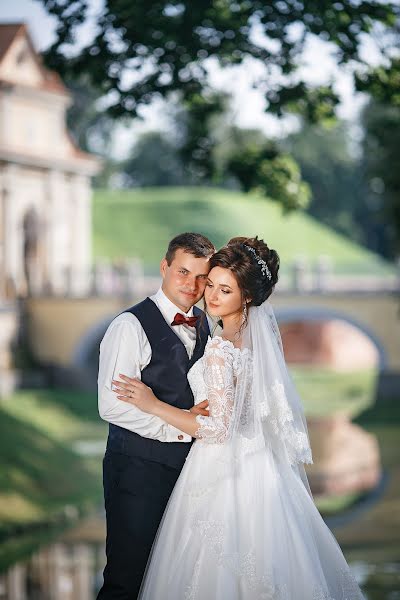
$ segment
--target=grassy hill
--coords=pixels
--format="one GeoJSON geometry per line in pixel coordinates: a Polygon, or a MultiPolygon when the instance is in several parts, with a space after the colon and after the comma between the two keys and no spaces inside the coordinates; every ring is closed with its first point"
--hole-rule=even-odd
{"type": "Polygon", "coordinates": [[[225,244],[229,238],[238,235],[259,235],[280,254],[283,268],[300,255],[313,262],[321,255],[329,255],[335,264],[335,269],[344,272],[393,272],[392,266],[350,240],[301,212],[285,216],[277,203],[249,194],[215,188],[182,187],[178,188],[155,188],[128,190],[96,190],[94,197],[94,253],[96,257],[108,257],[112,259],[119,259],[136,256],[142,258],[147,268],[155,268],[163,255],[168,242],[177,233],[187,231],[199,231],[208,236],[215,244],[217,248],[225,244]]]}

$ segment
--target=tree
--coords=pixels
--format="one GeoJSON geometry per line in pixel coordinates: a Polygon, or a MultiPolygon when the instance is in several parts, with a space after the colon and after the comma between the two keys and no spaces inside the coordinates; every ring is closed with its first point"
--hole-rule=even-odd
{"type": "Polygon", "coordinates": [[[102,170],[94,179],[94,186],[103,188],[108,182],[111,176],[117,171],[118,167],[111,157],[112,140],[115,127],[115,120],[99,107],[99,91],[92,87],[86,76],[75,79],[70,79],[65,82],[71,93],[73,101],[67,112],[67,127],[75,142],[82,150],[98,154],[102,159],[102,170]]]}
{"type": "Polygon", "coordinates": [[[317,219],[372,250],[390,259],[395,258],[399,251],[400,227],[400,180],[397,165],[398,148],[400,144],[400,108],[383,106],[371,101],[363,111],[362,120],[364,136],[357,154],[349,150],[351,142],[348,123],[339,121],[334,127],[328,128],[304,123],[300,131],[289,136],[282,143],[283,150],[288,151],[299,163],[304,180],[309,184],[312,191],[312,199],[306,211],[317,219]]]}
{"type": "MultiPolygon", "coordinates": [[[[338,99],[332,85],[311,88],[299,75],[300,57],[310,34],[330,42],[335,51],[338,63],[348,65],[356,72],[360,71],[359,83],[367,90],[375,88],[368,79],[368,70],[360,54],[362,38],[379,26],[382,39],[393,28],[399,9],[397,2],[378,0],[343,0],[336,2],[309,0],[272,0],[268,3],[257,0],[163,0],[106,0],[104,9],[97,18],[94,39],[85,47],[75,52],[76,34],[87,18],[89,0],[76,0],[72,3],[61,0],[39,0],[57,21],[57,38],[46,54],[47,65],[69,79],[87,76],[93,86],[107,95],[109,115],[119,117],[124,115],[137,116],[140,105],[147,104],[157,97],[178,99],[189,112],[186,160],[199,164],[202,171],[210,176],[212,169],[210,158],[214,146],[209,133],[199,135],[196,124],[207,123],[211,114],[220,108],[209,86],[208,67],[210,60],[215,60],[223,67],[241,64],[250,57],[264,66],[265,75],[259,86],[267,101],[270,112],[280,115],[286,110],[295,110],[313,122],[333,115],[338,99]],[[265,37],[254,35],[255,29],[265,37]]],[[[391,68],[390,52],[386,52],[388,63],[381,69],[388,74],[391,68]]]]}
{"type": "Polygon", "coordinates": [[[398,257],[400,253],[400,180],[399,159],[400,137],[400,105],[393,106],[370,102],[363,111],[362,119],[365,133],[362,146],[365,177],[367,183],[366,196],[366,201],[370,218],[375,226],[373,234],[376,240],[381,244],[384,254],[390,258],[398,257]]]}
{"type": "Polygon", "coordinates": [[[237,141],[234,150],[227,160],[225,169],[225,173],[236,177],[244,191],[257,190],[263,194],[280,202],[286,213],[298,207],[305,208],[308,204],[310,197],[309,185],[302,181],[300,169],[296,161],[286,153],[282,153],[277,143],[250,131],[243,135],[236,128],[233,132],[233,139],[237,141]]]}
{"type": "Polygon", "coordinates": [[[140,136],[132,151],[132,155],[119,166],[122,173],[125,187],[164,186],[183,185],[193,183],[190,178],[185,169],[175,145],[169,141],[163,133],[158,131],[152,131],[144,133],[140,136]]]}
{"type": "Polygon", "coordinates": [[[342,233],[351,237],[361,243],[368,245],[367,241],[368,235],[359,219],[365,208],[365,187],[359,158],[349,152],[350,142],[347,123],[339,122],[334,126],[328,128],[303,122],[301,129],[297,132],[288,136],[281,144],[283,149],[290,153],[300,166],[303,178],[310,186],[312,193],[312,198],[307,210],[311,215],[342,233]]]}
{"type": "Polygon", "coordinates": [[[115,95],[109,109],[114,115],[135,114],[140,103],[148,103],[154,96],[163,96],[179,90],[186,100],[207,90],[207,59],[214,58],[223,66],[241,64],[249,55],[267,66],[267,81],[262,84],[271,110],[279,113],[285,105],[300,102],[316,106],[326,102],[327,112],[338,100],[329,85],[316,93],[299,77],[295,83],[290,76],[296,74],[308,34],[319,36],[334,45],[339,64],[355,63],[365,65],[359,54],[362,35],[370,33],[375,24],[387,30],[393,27],[398,11],[397,3],[374,0],[344,0],[336,3],[311,0],[273,0],[267,3],[256,0],[198,0],[194,2],[171,0],[106,0],[104,9],[97,19],[97,32],[92,42],[66,61],[64,52],[74,46],[77,29],[87,18],[89,0],[75,0],[72,4],[61,0],[40,0],[50,14],[57,18],[57,38],[46,54],[47,64],[64,75],[87,74],[95,86],[115,95]],[[255,41],[254,26],[265,35],[269,43],[255,41]]]}

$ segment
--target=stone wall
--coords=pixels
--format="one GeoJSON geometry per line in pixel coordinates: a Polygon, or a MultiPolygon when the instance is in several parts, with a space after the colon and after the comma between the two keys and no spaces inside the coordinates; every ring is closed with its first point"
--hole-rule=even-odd
{"type": "Polygon", "coordinates": [[[14,367],[14,351],[17,339],[19,324],[19,316],[17,306],[0,306],[0,398],[8,396],[15,388],[17,379],[14,367]]]}

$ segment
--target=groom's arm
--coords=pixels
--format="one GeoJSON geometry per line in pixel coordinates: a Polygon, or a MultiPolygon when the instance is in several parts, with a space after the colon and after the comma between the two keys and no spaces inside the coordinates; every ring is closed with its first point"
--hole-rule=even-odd
{"type": "Polygon", "coordinates": [[[151,348],[144,330],[135,316],[129,313],[125,313],[115,319],[109,327],[100,345],[99,373],[98,378],[98,407],[101,418],[109,422],[134,432],[142,436],[164,442],[186,442],[191,441],[191,437],[158,417],[143,412],[131,405],[119,401],[112,389],[112,380],[118,378],[119,373],[125,373],[131,377],[141,378],[141,371],[149,364],[151,357],[151,348]]]}

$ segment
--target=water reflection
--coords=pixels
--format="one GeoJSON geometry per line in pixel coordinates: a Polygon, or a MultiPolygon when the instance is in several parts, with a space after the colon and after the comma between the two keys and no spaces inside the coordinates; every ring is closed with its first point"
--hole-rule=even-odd
{"type": "Polygon", "coordinates": [[[0,575],[0,600],[93,600],[100,585],[104,558],[104,545],[97,543],[72,543],[60,541],[38,551],[26,561],[12,566],[7,572],[0,575]]]}
{"type": "MultiPolygon", "coordinates": [[[[102,571],[105,559],[103,538],[104,528],[103,518],[97,517],[61,537],[57,542],[39,550],[27,560],[11,567],[6,573],[0,574],[0,600],[94,600],[102,580],[102,571]],[[80,536],[88,539],[79,541],[80,536]]],[[[375,562],[372,555],[368,555],[369,562],[356,559],[349,563],[354,575],[364,591],[367,600],[400,600],[400,562],[375,562]]]]}

